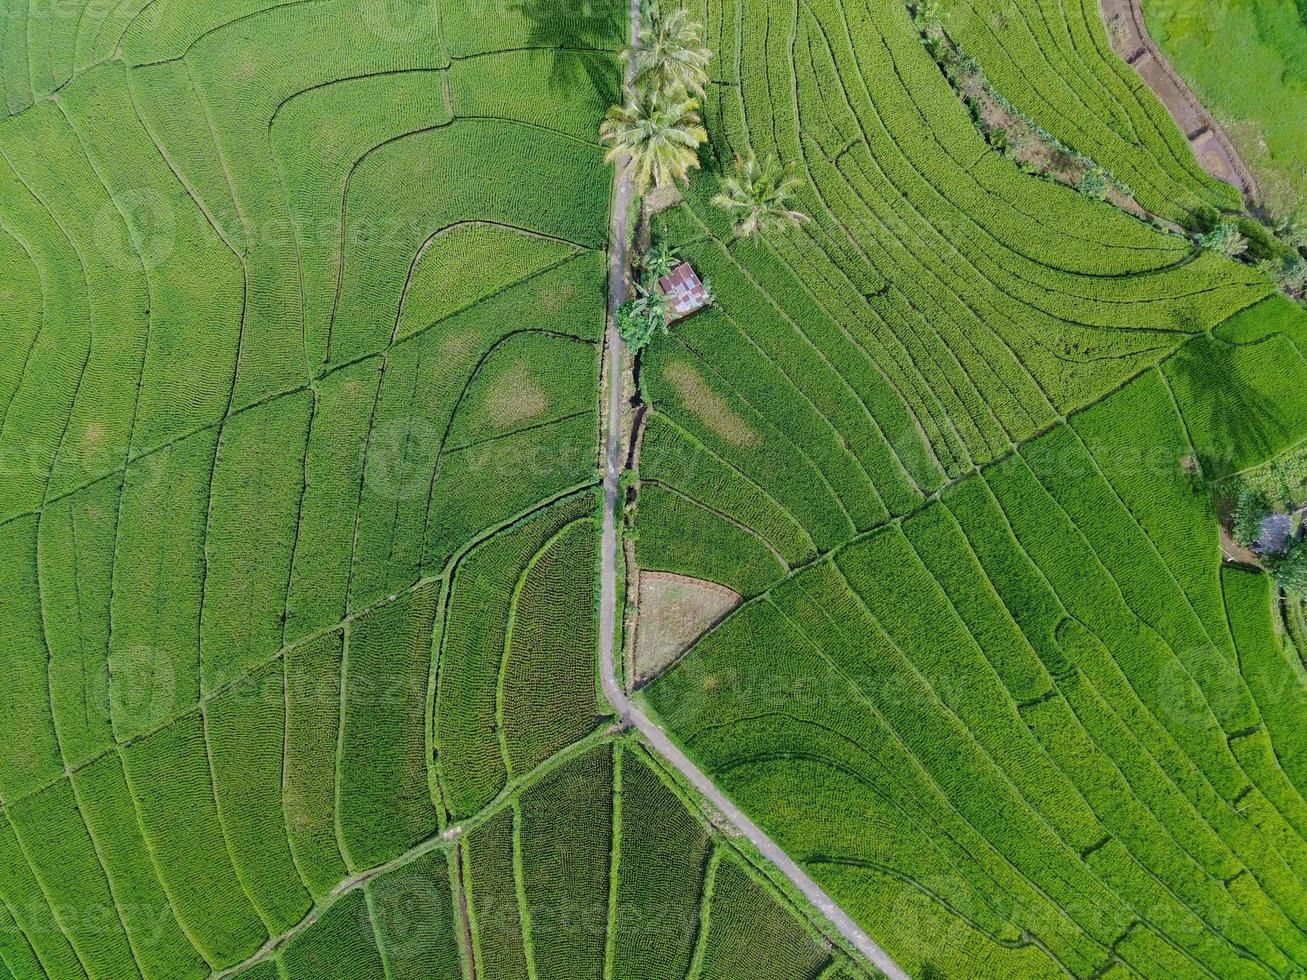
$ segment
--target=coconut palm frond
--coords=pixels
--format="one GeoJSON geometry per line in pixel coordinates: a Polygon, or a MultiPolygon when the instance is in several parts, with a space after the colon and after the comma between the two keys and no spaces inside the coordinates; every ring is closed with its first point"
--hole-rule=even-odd
{"type": "Polygon", "coordinates": [[[676,181],[688,183],[689,171],[699,167],[698,148],[708,138],[698,115],[699,102],[683,88],[664,94],[629,91],[626,103],[610,109],[600,129],[600,140],[610,146],[607,158],[612,163],[629,158],[636,190],[642,195],[652,186],[661,186],[676,181]]]}
{"type": "Polygon", "coordinates": [[[674,249],[664,240],[659,240],[652,247],[646,255],[643,263],[650,280],[655,282],[665,276],[670,275],[680,261],[674,249]]]}
{"type": "Polygon", "coordinates": [[[639,45],[625,50],[622,55],[631,67],[631,84],[637,88],[654,92],[672,92],[679,88],[693,94],[702,95],[708,82],[707,67],[711,59],[711,50],[702,44],[700,24],[690,18],[685,10],[679,9],[655,21],[646,18],[639,45]]]}
{"type": "Polygon", "coordinates": [[[738,237],[751,238],[764,233],[779,232],[810,220],[806,215],[790,206],[791,199],[802,189],[804,182],[791,165],[783,165],[773,157],[761,165],[751,153],[747,158],[737,158],[735,172],[723,179],[721,192],[713,198],[713,204],[737,218],[735,230],[738,237]]]}

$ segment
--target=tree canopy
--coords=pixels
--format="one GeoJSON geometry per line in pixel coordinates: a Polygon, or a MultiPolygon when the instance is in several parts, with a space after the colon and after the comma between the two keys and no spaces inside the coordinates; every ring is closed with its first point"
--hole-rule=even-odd
{"type": "Polygon", "coordinates": [[[774,156],[761,165],[752,153],[746,158],[737,158],[734,173],[723,178],[721,193],[712,199],[714,204],[736,218],[735,232],[739,237],[751,238],[761,234],[783,231],[810,219],[791,205],[792,198],[804,184],[791,165],[782,165],[774,156]]]}
{"type": "Polygon", "coordinates": [[[628,91],[626,102],[609,110],[600,130],[601,141],[611,146],[606,157],[610,163],[629,158],[636,191],[642,195],[652,186],[662,186],[675,182],[688,183],[690,169],[699,168],[698,148],[708,138],[698,115],[699,102],[682,88],[667,94],[643,91],[628,91]]]}
{"type": "Polygon", "coordinates": [[[711,50],[702,44],[700,23],[692,20],[684,9],[678,9],[664,17],[646,16],[639,44],[624,50],[623,57],[631,67],[630,86],[637,90],[666,93],[679,89],[702,96],[708,79],[707,68],[712,56],[711,50]]]}

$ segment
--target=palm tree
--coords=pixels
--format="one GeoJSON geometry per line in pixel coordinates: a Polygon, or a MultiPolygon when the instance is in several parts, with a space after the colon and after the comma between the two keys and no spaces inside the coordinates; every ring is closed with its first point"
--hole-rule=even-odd
{"type": "Polygon", "coordinates": [[[660,239],[653,246],[644,257],[643,265],[650,280],[656,282],[660,279],[671,274],[680,262],[675,250],[664,240],[660,239]]]}
{"type": "Polygon", "coordinates": [[[790,200],[804,183],[790,165],[783,166],[773,157],[761,166],[752,152],[747,159],[736,158],[736,169],[734,174],[723,179],[722,192],[713,198],[713,204],[737,217],[735,232],[741,238],[751,238],[763,233],[779,232],[809,220],[806,215],[789,207],[790,200]]]}
{"type": "Polygon", "coordinates": [[[681,87],[663,94],[628,89],[626,102],[609,110],[600,130],[601,141],[612,144],[606,158],[611,163],[629,156],[636,192],[642,196],[652,184],[659,187],[676,180],[688,184],[690,170],[699,167],[698,148],[708,137],[698,114],[699,103],[681,87]]]}
{"type": "Polygon", "coordinates": [[[701,24],[692,20],[684,9],[678,9],[665,17],[645,19],[639,44],[623,51],[623,57],[631,66],[630,84],[638,90],[667,93],[680,89],[702,96],[708,79],[707,67],[711,59],[711,50],[701,43],[701,24]]]}
{"type": "Polygon", "coordinates": [[[1233,220],[1225,219],[1205,234],[1197,235],[1197,241],[1202,247],[1233,258],[1243,255],[1249,248],[1249,243],[1240,231],[1238,224],[1233,220]]]}

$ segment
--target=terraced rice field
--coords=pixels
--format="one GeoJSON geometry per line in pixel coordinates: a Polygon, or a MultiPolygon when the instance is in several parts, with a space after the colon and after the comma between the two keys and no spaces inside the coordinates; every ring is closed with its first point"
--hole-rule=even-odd
{"type": "MultiPolygon", "coordinates": [[[[629,11],[623,3],[346,0],[0,0],[0,951],[0,978],[529,979],[843,980],[874,975],[791,884],[600,696],[602,463],[599,413],[614,175],[596,139],[601,116],[619,96],[629,11]]],[[[984,142],[899,4],[872,0],[689,0],[714,54],[702,172],[658,226],[714,285],[718,303],[656,339],[638,363],[642,420],[629,545],[643,570],[710,581],[744,600],[638,697],[713,780],[912,976],[1291,977],[1307,971],[1307,673],[1259,571],[1221,564],[1211,480],[1261,465],[1307,437],[1307,317],[1261,274],[1062,186],[1025,176],[984,142]],[[749,150],[799,164],[807,225],[758,242],[741,241],[709,201],[732,158],[749,150]]],[[[1050,135],[1129,182],[1140,205],[1167,222],[1203,221],[1239,198],[1200,169],[1171,120],[1112,49],[1094,4],[948,0],[949,29],[1007,99],[1050,135]]]]}
{"type": "MultiPolygon", "coordinates": [[[[750,151],[798,162],[809,181],[794,203],[812,222],[757,242],[739,241],[707,199],[715,181],[697,177],[684,203],[664,217],[668,235],[713,283],[720,302],[647,350],[639,377],[649,406],[640,457],[636,555],[642,568],[714,580],[749,599],[643,694],[649,708],[714,780],[913,976],[1293,977],[1307,967],[1307,679],[1300,654],[1280,632],[1266,576],[1222,564],[1208,480],[1258,465],[1307,437],[1307,317],[1258,274],[1058,185],[1025,176],[986,145],[918,37],[906,7],[863,0],[700,0],[687,6],[706,23],[716,59],[706,114],[709,175],[750,151]]],[[[1145,207],[1171,220],[1237,204],[1237,194],[1201,172],[1164,111],[1113,53],[1093,2],[1052,5],[961,0],[947,4],[949,32],[982,63],[996,89],[1043,128],[1128,181],[1145,207]]]]}
{"type": "Polygon", "coordinates": [[[346,978],[664,975],[728,976],[716,962],[758,962],[760,932],[813,972],[851,964],[701,816],[700,808],[615,731],[596,688],[597,408],[612,174],[596,142],[598,119],[618,88],[627,10],[611,3],[583,15],[544,1],[486,16],[473,5],[368,0],[42,3],[0,2],[0,457],[0,976],[20,978],[346,978]],[[670,889],[685,900],[685,918],[653,932],[640,915],[670,889]]]}
{"type": "Polygon", "coordinates": [[[995,0],[951,0],[941,8],[949,33],[966,52],[977,59],[998,91],[1032,118],[1039,127],[1069,147],[1090,157],[1133,190],[1139,203],[1151,213],[1185,225],[1214,209],[1237,210],[1241,198],[1236,190],[1206,174],[1162,103],[1152,96],[1140,74],[1115,55],[1098,0],[1078,0],[1064,5],[1018,4],[995,0]]]}

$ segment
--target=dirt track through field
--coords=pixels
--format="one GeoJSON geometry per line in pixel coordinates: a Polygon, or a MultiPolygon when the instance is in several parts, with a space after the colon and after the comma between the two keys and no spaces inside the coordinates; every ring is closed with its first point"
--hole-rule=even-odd
{"type": "MultiPolygon", "coordinates": [[[[615,652],[617,621],[617,564],[620,552],[617,531],[621,493],[621,481],[626,455],[622,427],[623,387],[626,352],[617,330],[616,309],[627,300],[628,237],[633,188],[628,166],[621,160],[612,206],[608,295],[608,321],[604,371],[608,393],[606,446],[604,454],[604,501],[602,535],[600,634],[601,685],[606,698],[619,717],[639,730],[651,748],[676,769],[719,810],[727,822],[751,842],[768,861],[784,874],[852,946],[892,980],[908,980],[907,974],[792,859],[719,790],[703,772],[672,742],[667,733],[630,700],[617,675],[615,652]]],[[[640,31],[640,0],[630,0],[631,42],[638,43],[640,31]]]]}
{"type": "Polygon", "coordinates": [[[1209,174],[1236,187],[1250,203],[1255,203],[1259,195],[1254,177],[1215,118],[1209,113],[1183,79],[1174,69],[1150,36],[1139,0],[1100,0],[1100,7],[1114,51],[1130,65],[1163,104],[1190,145],[1199,163],[1209,174]]]}

